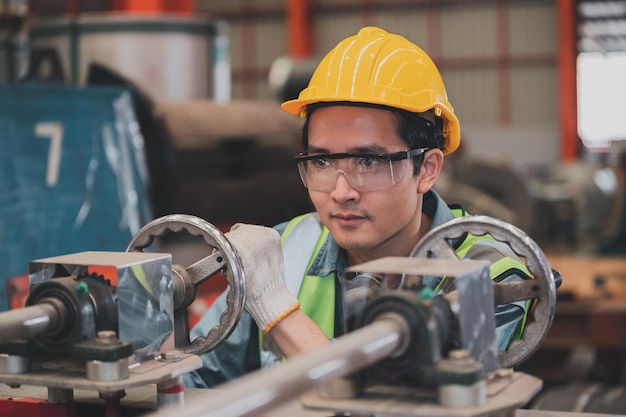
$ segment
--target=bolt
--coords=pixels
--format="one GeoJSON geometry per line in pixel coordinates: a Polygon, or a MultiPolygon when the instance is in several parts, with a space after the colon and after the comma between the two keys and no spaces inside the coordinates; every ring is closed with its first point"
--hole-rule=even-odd
{"type": "Polygon", "coordinates": [[[135,354],[136,359],[141,361],[143,360],[152,359],[155,357],[155,353],[153,350],[145,348],[141,348],[134,351],[134,356],[135,354]]]}
{"type": "Polygon", "coordinates": [[[456,360],[462,359],[466,359],[471,357],[470,352],[467,350],[461,349],[457,349],[455,350],[451,350],[449,353],[449,359],[456,360]]]}
{"type": "Polygon", "coordinates": [[[107,344],[119,342],[118,341],[115,331],[106,330],[102,330],[97,333],[96,341],[103,344],[107,344]]]}
{"type": "Polygon", "coordinates": [[[111,401],[109,400],[118,400],[126,396],[126,394],[124,390],[120,390],[122,391],[101,392],[98,393],[100,399],[111,401]]]}
{"type": "Polygon", "coordinates": [[[513,375],[513,371],[510,369],[504,368],[500,368],[495,371],[495,374],[496,378],[511,378],[513,375]]]}
{"type": "Polygon", "coordinates": [[[176,350],[172,350],[172,351],[161,352],[160,360],[165,361],[169,361],[173,362],[182,360],[181,359],[181,355],[180,351],[176,350]]]}

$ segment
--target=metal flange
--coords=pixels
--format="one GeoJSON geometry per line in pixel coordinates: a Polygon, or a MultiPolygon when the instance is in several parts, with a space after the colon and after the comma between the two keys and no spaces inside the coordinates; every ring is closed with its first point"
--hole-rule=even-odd
{"type": "Polygon", "coordinates": [[[196,216],[179,214],[173,214],[156,219],[144,226],[131,240],[126,251],[140,252],[149,247],[157,237],[162,237],[168,234],[186,232],[193,236],[200,236],[211,249],[211,254],[187,267],[174,263],[172,271],[174,314],[174,335],[176,348],[186,353],[203,354],[216,348],[227,339],[234,329],[243,311],[245,298],[245,277],[240,259],[229,241],[219,229],[210,223],[196,216]],[[219,324],[211,328],[207,334],[190,341],[189,338],[188,307],[195,299],[199,285],[220,273],[225,277],[229,287],[227,298],[227,307],[220,316],[219,324]]]}
{"type": "Polygon", "coordinates": [[[502,367],[511,367],[522,362],[535,352],[546,336],[554,318],[556,303],[556,293],[555,276],[542,250],[525,232],[510,224],[490,216],[465,216],[451,220],[432,229],[423,237],[413,251],[411,257],[454,259],[460,259],[453,246],[453,242],[465,237],[468,233],[475,236],[489,235],[496,240],[507,244],[526,265],[532,279],[518,281],[494,283],[495,304],[505,304],[523,300],[532,300],[522,338],[511,343],[505,351],[500,351],[500,359],[502,367]]]}

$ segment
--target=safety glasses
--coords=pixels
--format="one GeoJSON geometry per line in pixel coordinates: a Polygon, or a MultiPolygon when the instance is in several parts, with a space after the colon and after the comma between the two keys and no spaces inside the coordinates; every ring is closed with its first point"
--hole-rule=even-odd
{"type": "Polygon", "coordinates": [[[406,171],[404,161],[425,153],[429,148],[416,149],[387,154],[357,153],[332,153],[309,155],[302,154],[295,159],[304,186],[313,191],[330,192],[335,188],[337,177],[340,173],[344,176],[352,188],[360,192],[374,191],[391,187],[404,178],[406,171]]]}

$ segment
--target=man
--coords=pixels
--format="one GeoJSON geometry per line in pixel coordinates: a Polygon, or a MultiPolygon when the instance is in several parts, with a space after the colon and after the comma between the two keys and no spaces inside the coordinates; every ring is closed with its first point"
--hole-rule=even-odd
{"type": "MultiPolygon", "coordinates": [[[[450,209],[431,188],[439,176],[445,155],[458,148],[460,137],[459,123],[448,100],[440,74],[431,59],[418,47],[404,38],[373,27],[368,27],[339,43],[319,64],[309,83],[297,99],[282,103],[283,110],[304,117],[303,138],[305,153],[296,159],[300,174],[317,211],[273,228],[237,224],[227,235],[241,258],[246,276],[246,311],[235,331],[223,345],[203,356],[204,368],[187,375],[186,385],[211,387],[278,360],[321,347],[344,332],[342,289],[345,267],[388,256],[409,256],[421,238],[432,228],[455,217],[450,209]]],[[[507,347],[524,314],[523,305],[499,306],[497,317],[500,348],[507,347]]],[[[458,248],[466,256],[494,260],[513,254],[497,245],[476,245],[458,248]]],[[[204,335],[226,306],[222,296],[191,332],[191,339],[204,335]]],[[[511,258],[518,267],[491,272],[495,280],[523,276],[523,265],[511,258]]]]}

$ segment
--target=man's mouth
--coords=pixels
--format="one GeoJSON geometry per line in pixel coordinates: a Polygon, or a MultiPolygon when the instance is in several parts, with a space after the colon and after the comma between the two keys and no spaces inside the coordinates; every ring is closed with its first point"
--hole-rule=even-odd
{"type": "Polygon", "coordinates": [[[351,213],[331,213],[331,218],[339,224],[345,226],[352,226],[363,221],[367,219],[367,217],[361,214],[351,213]]]}

